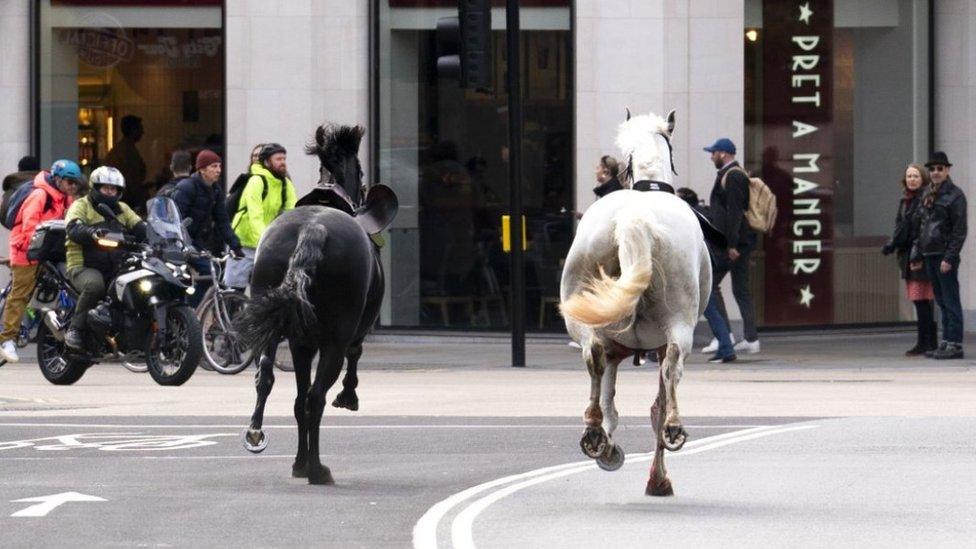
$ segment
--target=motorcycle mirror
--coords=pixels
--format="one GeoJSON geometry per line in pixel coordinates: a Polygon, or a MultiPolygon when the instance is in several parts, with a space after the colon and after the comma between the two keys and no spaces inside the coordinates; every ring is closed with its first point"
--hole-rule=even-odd
{"type": "Polygon", "coordinates": [[[105,204],[98,204],[96,210],[101,214],[107,219],[111,219],[118,222],[118,219],[114,212],[105,204]]]}

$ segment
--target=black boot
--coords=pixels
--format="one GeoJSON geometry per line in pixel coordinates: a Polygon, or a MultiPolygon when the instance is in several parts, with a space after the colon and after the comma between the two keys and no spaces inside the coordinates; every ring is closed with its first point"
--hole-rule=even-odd
{"type": "Polygon", "coordinates": [[[935,322],[929,322],[926,331],[925,346],[923,350],[925,352],[933,351],[938,348],[937,325],[935,322]]]}
{"type": "Polygon", "coordinates": [[[917,342],[913,347],[905,352],[905,356],[915,356],[923,354],[929,349],[927,345],[928,331],[929,328],[926,322],[919,321],[917,324],[917,342]]]}

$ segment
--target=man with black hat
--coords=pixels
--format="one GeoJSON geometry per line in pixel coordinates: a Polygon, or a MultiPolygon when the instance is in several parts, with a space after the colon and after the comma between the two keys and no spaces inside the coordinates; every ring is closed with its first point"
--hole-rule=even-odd
{"type": "Polygon", "coordinates": [[[958,275],[960,255],[967,233],[967,200],[961,189],[953,183],[950,177],[951,164],[945,152],[937,150],[926,164],[931,174],[932,184],[923,198],[919,235],[911,254],[912,261],[910,267],[915,270],[924,268],[932,282],[936,300],[941,311],[943,336],[939,347],[934,351],[927,352],[926,356],[937,359],[960,359],[964,357],[962,342],[964,330],[958,275]]]}
{"type": "MultiPolygon", "coordinates": [[[[719,311],[728,325],[728,316],[719,285],[726,275],[731,272],[733,293],[743,319],[743,340],[735,345],[735,351],[748,354],[759,353],[761,349],[756,326],[755,308],[749,285],[749,258],[756,245],[757,235],[750,227],[745,215],[749,207],[749,176],[735,159],[736,147],[729,138],[720,138],[712,145],[704,148],[718,171],[709,200],[711,222],[724,234],[729,245],[725,253],[716,253],[713,277],[713,291],[719,311]]],[[[719,343],[716,338],[701,351],[707,353],[719,351],[719,343]]]]}

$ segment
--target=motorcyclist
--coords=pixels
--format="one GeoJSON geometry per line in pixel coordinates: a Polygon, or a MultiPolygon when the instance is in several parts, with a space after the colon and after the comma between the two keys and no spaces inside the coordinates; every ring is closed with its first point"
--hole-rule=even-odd
{"type": "Polygon", "coordinates": [[[102,166],[94,170],[89,179],[92,190],[87,196],[74,202],[65,216],[67,231],[66,248],[68,274],[72,283],[80,293],[70,326],[65,335],[65,345],[75,349],[81,349],[87,320],[87,314],[105,294],[106,284],[116,273],[121,256],[121,249],[98,246],[97,240],[109,232],[127,232],[138,240],[146,240],[146,223],[127,205],[119,200],[126,183],[123,176],[115,167],[102,166]],[[98,210],[99,205],[106,205],[115,215],[117,219],[106,219],[98,210]]]}

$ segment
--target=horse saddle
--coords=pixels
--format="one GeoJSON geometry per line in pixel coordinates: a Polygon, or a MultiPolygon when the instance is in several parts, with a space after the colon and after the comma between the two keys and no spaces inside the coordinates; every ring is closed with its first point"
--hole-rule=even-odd
{"type": "Polygon", "coordinates": [[[349,214],[364,230],[371,237],[378,234],[389,226],[393,221],[398,211],[398,200],[394,191],[386,185],[376,184],[369,187],[364,201],[359,205],[354,205],[351,199],[342,187],[337,184],[323,184],[315,188],[296,202],[296,207],[311,205],[319,205],[334,208],[349,214]]]}
{"type": "MultiPolygon", "coordinates": [[[[707,243],[719,249],[724,249],[728,247],[728,243],[724,234],[716,228],[700,210],[692,207],[692,210],[695,214],[698,220],[707,243]]],[[[675,194],[674,188],[668,183],[647,180],[644,180],[633,183],[632,189],[640,191],[651,191],[666,192],[671,194],[675,194]]]]}

